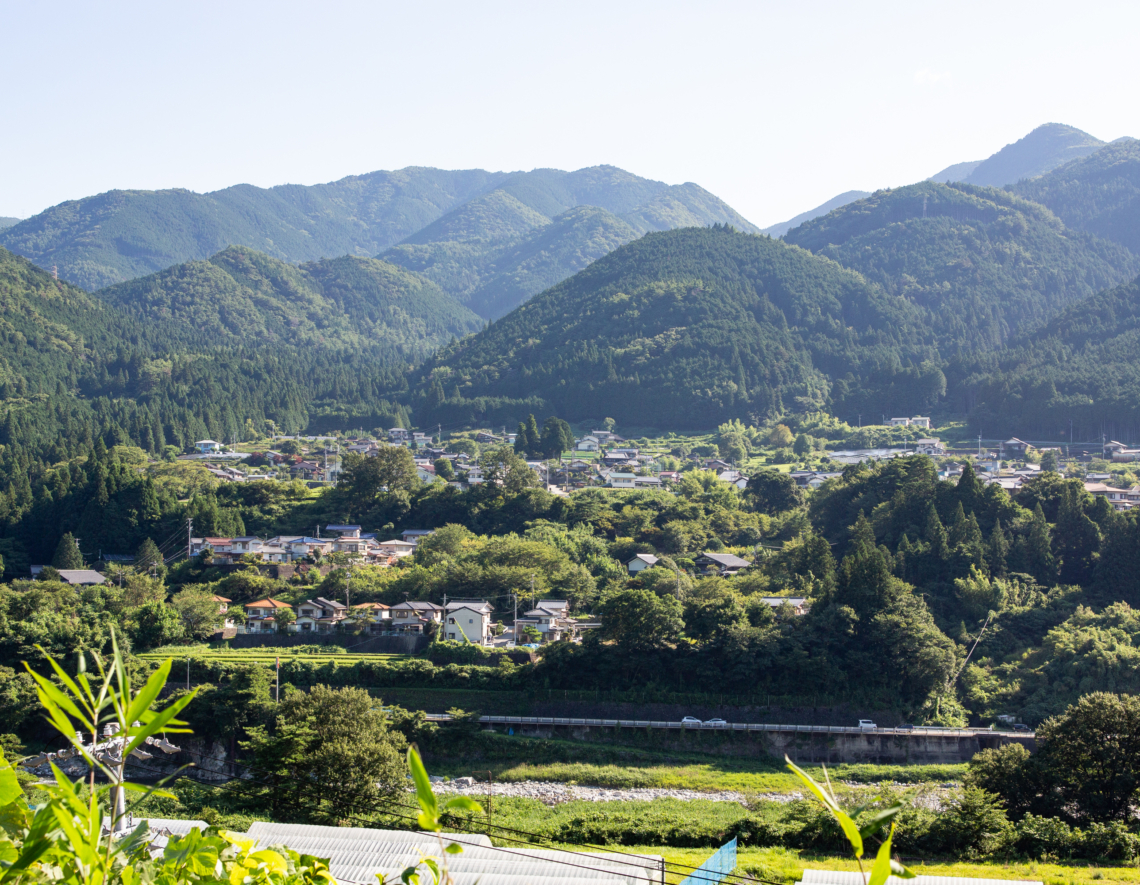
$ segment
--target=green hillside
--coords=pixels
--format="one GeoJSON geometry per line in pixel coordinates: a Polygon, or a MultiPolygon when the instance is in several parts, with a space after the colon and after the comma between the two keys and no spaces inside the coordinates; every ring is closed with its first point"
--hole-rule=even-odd
{"type": "MultiPolygon", "coordinates": [[[[133,442],[157,454],[169,443],[180,448],[206,436],[224,440],[271,423],[285,432],[405,424],[408,416],[396,400],[405,392],[410,345],[393,333],[353,348],[312,347],[313,340],[259,347],[256,338],[229,336],[206,311],[189,312],[183,303],[169,315],[122,309],[42,271],[27,260],[0,248],[0,472],[9,476],[64,459],[102,436],[108,444],[133,442]]],[[[309,273],[320,284],[325,301],[340,303],[342,314],[360,310],[352,299],[374,300],[354,273],[383,280],[385,275],[408,276],[369,259],[339,259],[309,273]]],[[[391,328],[397,332],[429,326],[431,321],[419,315],[391,328]]],[[[266,312],[272,313],[271,297],[258,293],[266,312]]],[[[391,311],[398,315],[404,308],[396,298],[391,311]]],[[[225,305],[216,314],[227,317],[225,305]]],[[[5,506],[0,495],[0,520],[5,506]]]]}
{"type": "Polygon", "coordinates": [[[474,336],[446,347],[424,369],[417,405],[419,423],[505,422],[530,410],[553,412],[568,419],[614,417],[625,423],[665,427],[709,427],[729,417],[761,416],[785,410],[874,407],[890,402],[901,408],[922,408],[938,398],[943,375],[926,361],[936,353],[923,343],[922,313],[903,299],[890,295],[836,264],[772,239],[717,227],[650,234],[598,260],[573,277],[544,292],[474,336]]]}
{"type": "Polygon", "coordinates": [[[494,191],[469,201],[382,254],[382,258],[425,275],[482,316],[493,319],[502,316],[537,293],[570,276],[601,256],[649,231],[723,223],[754,233],[755,227],[703,189],[691,184],[669,187],[641,179],[613,167],[597,167],[568,174],[546,169],[511,177],[494,191]]]}
{"type": "Polygon", "coordinates": [[[382,255],[384,259],[423,274],[482,316],[497,319],[535,294],[562,280],[621,245],[636,238],[642,233],[609,211],[591,206],[577,207],[549,218],[536,212],[505,191],[498,190],[470,202],[382,255]]]}
{"type": "Polygon", "coordinates": [[[1140,270],[1140,258],[1114,243],[1068,229],[1048,210],[1003,191],[966,185],[925,182],[901,188],[881,191],[792,230],[784,239],[864,274],[869,279],[929,312],[932,329],[944,354],[960,349],[989,349],[1050,319],[1060,308],[1135,276],[1140,270]]]}
{"type": "MultiPolygon", "coordinates": [[[[150,191],[119,190],[60,204],[0,232],[0,244],[44,267],[58,266],[61,276],[90,290],[147,275],[190,260],[205,260],[230,245],[245,246],[286,262],[311,261],[334,255],[376,255],[413,236],[462,206],[499,190],[543,223],[572,208],[589,204],[629,218],[628,223],[639,231],[728,222],[745,231],[754,229],[726,204],[694,185],[670,186],[603,165],[573,172],[544,169],[523,173],[488,172],[481,170],[451,171],[413,167],[391,172],[380,171],[313,186],[286,185],[265,189],[243,184],[203,195],[183,190],[150,191]]],[[[476,207],[457,222],[464,243],[473,238],[505,249],[517,243],[507,233],[517,222],[503,205],[476,207]]],[[[413,242],[440,242],[438,230],[413,242]]],[[[447,292],[462,295],[462,287],[447,292]]],[[[447,277],[446,266],[437,276],[447,277]]]]}
{"type": "Polygon", "coordinates": [[[1016,194],[1047,206],[1071,228],[1090,232],[1121,244],[1140,255],[1140,139],[1123,138],[1106,146],[1090,156],[1069,163],[1035,180],[1020,182],[1010,188],[1016,194]]]}
{"type": "Polygon", "coordinates": [[[1021,436],[1068,441],[1071,421],[1073,440],[1099,440],[1101,434],[1127,441],[1140,438],[1140,279],[1073,304],[1039,331],[1011,343],[1010,347],[987,357],[967,360],[953,371],[955,404],[964,411],[969,407],[972,421],[989,435],[1018,432],[1021,436]]]}
{"type": "Polygon", "coordinates": [[[4,217],[0,216],[0,229],[6,228],[18,223],[21,219],[13,217],[4,217]]]}
{"type": "Polygon", "coordinates": [[[275,343],[357,349],[388,345],[403,349],[410,358],[423,355],[453,337],[475,331],[483,322],[429,281],[382,261],[348,256],[294,266],[244,247],[230,247],[206,261],[191,261],[150,276],[106,288],[98,293],[104,300],[138,316],[176,321],[204,333],[215,343],[251,345],[275,343]]]}

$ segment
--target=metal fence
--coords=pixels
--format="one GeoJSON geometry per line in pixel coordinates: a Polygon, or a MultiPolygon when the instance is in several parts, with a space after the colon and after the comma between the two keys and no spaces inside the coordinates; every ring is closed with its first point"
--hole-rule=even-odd
{"type": "Polygon", "coordinates": [[[709,858],[680,883],[680,885],[717,885],[737,867],[737,840],[734,838],[719,849],[709,858]]]}

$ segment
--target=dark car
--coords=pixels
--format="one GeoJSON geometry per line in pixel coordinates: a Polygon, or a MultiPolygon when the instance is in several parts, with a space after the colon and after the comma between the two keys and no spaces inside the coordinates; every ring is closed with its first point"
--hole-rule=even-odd
{"type": "Polygon", "coordinates": [[[1013,726],[1015,731],[1020,732],[1031,732],[1031,727],[1023,723],[1018,723],[1013,726]]]}
{"type": "Polygon", "coordinates": [[[911,724],[902,724],[897,726],[897,730],[906,731],[915,731],[915,725],[911,724]]]}

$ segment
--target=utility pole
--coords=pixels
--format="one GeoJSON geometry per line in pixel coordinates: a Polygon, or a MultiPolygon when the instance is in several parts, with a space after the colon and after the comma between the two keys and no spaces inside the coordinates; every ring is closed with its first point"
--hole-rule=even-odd
{"type": "Polygon", "coordinates": [[[186,689],[188,693],[190,689],[190,659],[188,656],[186,659],[186,689]]]}
{"type": "Polygon", "coordinates": [[[192,518],[188,518],[187,521],[188,529],[187,554],[188,560],[192,555],[192,534],[193,522],[192,518]]]}
{"type": "Polygon", "coordinates": [[[533,573],[530,577],[530,585],[532,601],[532,608],[536,607],[536,600],[534,586],[534,576],[533,573]]]}
{"type": "Polygon", "coordinates": [[[275,678],[276,682],[275,687],[275,704],[279,704],[279,698],[280,682],[279,678],[280,664],[280,659],[278,655],[275,659],[275,678]]]}

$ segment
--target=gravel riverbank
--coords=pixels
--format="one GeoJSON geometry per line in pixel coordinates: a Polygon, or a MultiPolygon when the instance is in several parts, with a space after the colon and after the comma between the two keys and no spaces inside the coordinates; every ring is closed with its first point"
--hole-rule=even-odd
{"type": "MultiPolygon", "coordinates": [[[[686,801],[698,800],[743,803],[746,795],[735,791],[703,791],[663,788],[630,788],[624,789],[575,785],[552,782],[528,781],[505,783],[468,783],[466,778],[434,783],[433,788],[437,793],[466,795],[476,798],[490,794],[495,797],[506,797],[536,799],[550,806],[578,800],[601,802],[671,798],[686,801]]],[[[802,793],[773,793],[757,795],[751,798],[770,801],[789,802],[803,797],[802,793]]]]}

